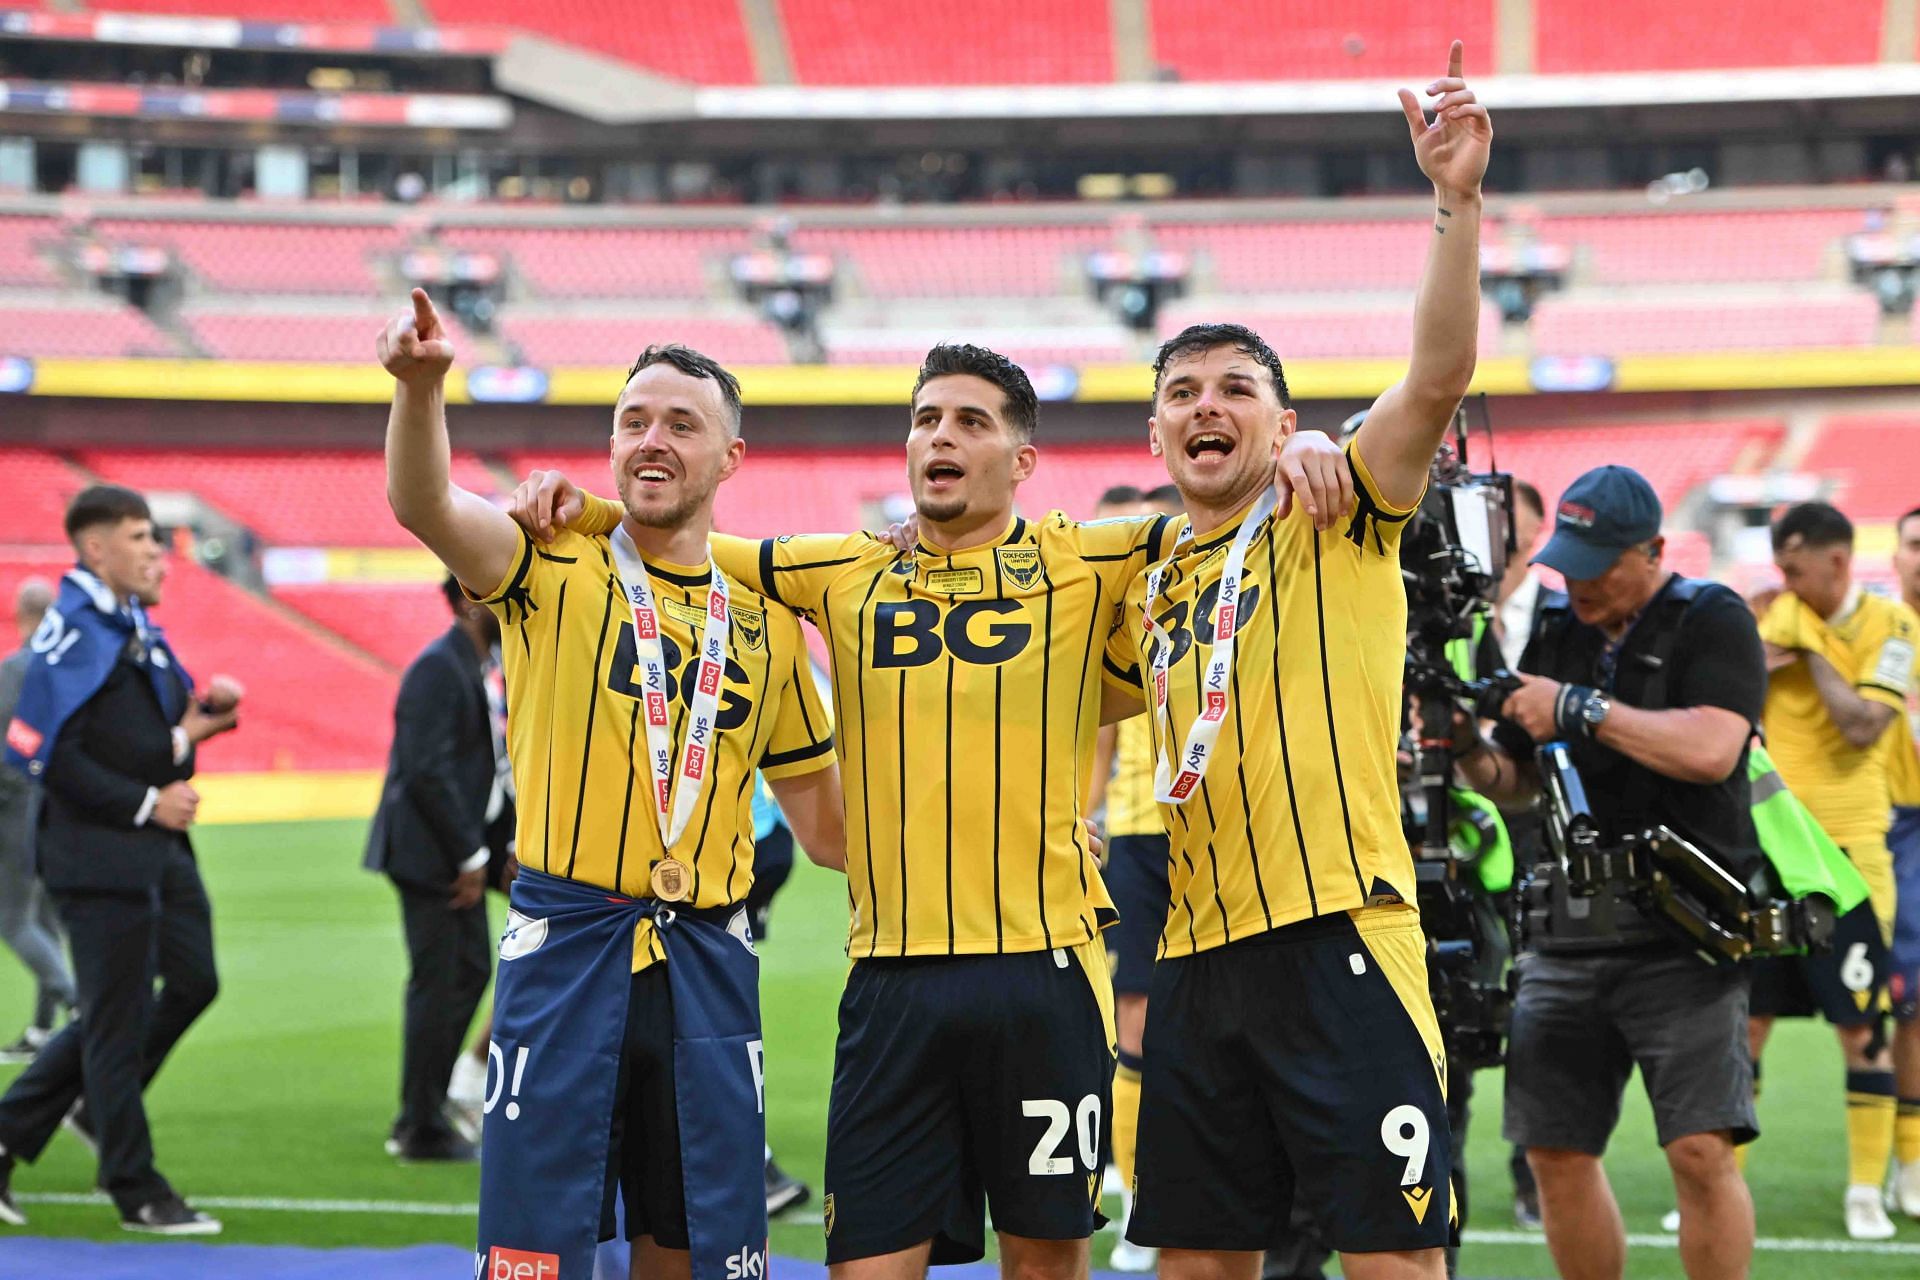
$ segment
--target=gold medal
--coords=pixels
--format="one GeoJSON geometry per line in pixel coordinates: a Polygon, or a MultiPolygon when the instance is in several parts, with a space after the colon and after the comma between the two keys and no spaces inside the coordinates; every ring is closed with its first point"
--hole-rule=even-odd
{"type": "Polygon", "coordinates": [[[683,863],[669,856],[654,864],[650,873],[650,881],[655,897],[665,902],[679,902],[690,896],[691,880],[689,868],[683,863]]]}

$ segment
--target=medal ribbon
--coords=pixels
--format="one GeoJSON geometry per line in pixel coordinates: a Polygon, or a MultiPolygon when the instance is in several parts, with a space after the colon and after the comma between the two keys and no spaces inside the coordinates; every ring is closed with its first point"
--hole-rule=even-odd
{"type": "Polygon", "coordinates": [[[725,643],[730,619],[727,583],[716,564],[712,566],[706,622],[701,637],[695,687],[689,709],[685,741],[676,748],[671,735],[668,683],[656,598],[645,565],[624,526],[611,534],[614,559],[632,615],[637,663],[640,669],[654,808],[664,850],[669,854],[688,824],[709,767],[725,660],[725,643]]]}
{"type": "Polygon", "coordinates": [[[1213,648],[1201,683],[1202,705],[1176,761],[1165,754],[1174,737],[1168,702],[1168,669],[1175,646],[1173,635],[1156,620],[1155,607],[1166,572],[1193,540],[1191,524],[1181,532],[1168,558],[1150,570],[1144,606],[1145,624],[1152,641],[1150,699],[1156,726],[1155,794],[1160,803],[1183,804],[1204,779],[1213,747],[1229,710],[1235,640],[1240,624],[1239,610],[1245,554],[1257,529],[1276,509],[1279,495],[1270,485],[1244,518],[1228,550],[1217,599],[1213,648]]]}

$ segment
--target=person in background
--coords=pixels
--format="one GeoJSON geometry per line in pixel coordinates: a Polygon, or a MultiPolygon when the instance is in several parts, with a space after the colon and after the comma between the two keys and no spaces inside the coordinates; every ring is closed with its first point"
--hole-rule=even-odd
{"type": "MultiPolygon", "coordinates": [[[[1920,1218],[1920,670],[1907,689],[1906,711],[1887,732],[1888,767],[1892,813],[1887,839],[1896,881],[1895,924],[1890,960],[1890,986],[1896,1023],[1893,1045],[1897,1101],[1895,1140],[1894,1208],[1911,1217],[1920,1218]]],[[[1899,595],[1906,606],[1920,615],[1920,506],[1905,513],[1896,524],[1897,541],[1893,561],[1899,595]]]]}
{"type": "MultiPolygon", "coordinates": [[[[770,912],[773,898],[790,877],[794,864],[794,835],[762,774],[756,771],[753,785],[752,810],[756,876],[745,900],[752,935],[757,944],[766,942],[770,928],[770,912]]],[[[775,1162],[769,1141],[765,1146],[765,1183],[768,1215],[772,1216],[806,1203],[813,1193],[808,1185],[786,1174],[775,1162]]]]}
{"type": "MultiPolygon", "coordinates": [[[[32,1019],[15,1041],[0,1049],[0,1063],[29,1063],[53,1035],[59,1012],[72,1010],[75,997],[74,981],[65,958],[65,937],[56,914],[35,873],[32,846],[37,804],[34,785],[16,772],[0,768],[0,936],[34,975],[37,991],[32,1019]]],[[[31,576],[20,583],[15,596],[15,617],[21,646],[0,663],[0,726],[12,721],[31,655],[30,641],[53,600],[53,588],[43,579],[31,576]]]]}
{"type": "Polygon", "coordinates": [[[441,586],[455,621],[409,665],[400,682],[387,775],[362,864],[391,878],[398,893],[410,967],[404,1007],[400,1108],[386,1147],[403,1161],[471,1161],[477,1154],[474,1143],[456,1130],[447,1113],[448,1089],[461,1044],[492,974],[491,947],[484,896],[492,854],[487,832],[506,806],[499,782],[486,677],[501,631],[491,610],[466,599],[451,574],[441,586]]]}

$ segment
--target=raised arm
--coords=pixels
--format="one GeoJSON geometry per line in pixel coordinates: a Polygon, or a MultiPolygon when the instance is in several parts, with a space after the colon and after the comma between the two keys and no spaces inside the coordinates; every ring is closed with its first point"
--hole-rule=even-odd
{"type": "Polygon", "coordinates": [[[376,344],[380,363],[397,380],[386,437],[388,500],[399,523],[429,548],[468,589],[479,596],[492,592],[508,574],[524,542],[511,517],[479,496],[454,485],[450,475],[450,449],[445,413],[445,379],[454,357],[452,345],[427,293],[417,288],[412,291],[412,312],[398,317],[383,328],[376,344]]]}
{"type": "Polygon", "coordinates": [[[1470,382],[1476,365],[1480,302],[1478,257],[1482,199],[1481,183],[1488,161],[1492,132],[1488,114],[1462,79],[1463,46],[1456,40],[1451,47],[1448,74],[1427,86],[1435,119],[1428,125],[1417,97],[1405,88],[1398,92],[1420,167],[1434,185],[1436,204],[1434,229],[1416,301],[1413,351],[1407,375],[1378,398],[1358,433],[1357,446],[1385,501],[1403,509],[1416,503],[1425,486],[1430,463],[1470,382]]]}

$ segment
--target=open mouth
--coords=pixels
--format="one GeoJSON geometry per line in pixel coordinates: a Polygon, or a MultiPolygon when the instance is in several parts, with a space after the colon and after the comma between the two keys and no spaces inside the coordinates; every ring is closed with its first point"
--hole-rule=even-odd
{"type": "Polygon", "coordinates": [[[634,477],[642,483],[662,484],[671,482],[673,478],[672,472],[666,467],[655,464],[644,464],[632,470],[634,477]]]}
{"type": "Polygon", "coordinates": [[[958,481],[965,473],[963,468],[952,462],[942,460],[929,463],[925,470],[925,479],[930,486],[943,487],[958,481]]]}
{"type": "Polygon", "coordinates": [[[1187,456],[1191,459],[1197,459],[1208,456],[1228,457],[1233,453],[1235,446],[1233,441],[1224,435],[1216,432],[1202,432],[1190,438],[1186,447],[1187,456]]]}

